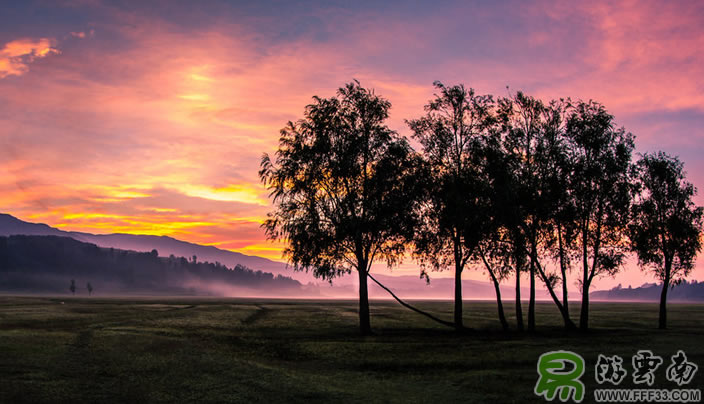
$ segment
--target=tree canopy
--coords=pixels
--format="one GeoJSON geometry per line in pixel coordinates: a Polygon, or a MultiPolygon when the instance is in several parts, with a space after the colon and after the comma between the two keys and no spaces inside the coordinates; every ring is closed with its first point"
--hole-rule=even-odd
{"type": "Polygon", "coordinates": [[[306,107],[303,118],[286,126],[281,132],[279,147],[273,160],[266,154],[262,159],[260,177],[270,190],[276,209],[270,213],[264,227],[269,238],[287,240],[284,255],[296,270],[310,270],[319,278],[329,280],[353,270],[359,272],[360,292],[360,326],[363,333],[370,332],[366,281],[371,265],[377,260],[384,260],[391,266],[402,256],[414,227],[414,213],[417,206],[415,172],[417,158],[406,140],[385,125],[391,104],[355,81],[339,89],[336,97],[326,98],[314,97],[314,102],[306,107]]]}
{"type": "Polygon", "coordinates": [[[683,164],[679,159],[662,152],[656,154],[644,154],[634,167],[636,201],[633,207],[633,218],[628,228],[631,241],[631,246],[643,268],[650,269],[663,284],[660,306],[659,328],[666,328],[666,306],[667,291],[670,285],[681,283],[694,267],[694,259],[702,247],[701,241],[703,208],[695,206],[692,199],[696,192],[694,186],[686,181],[683,164]]]}

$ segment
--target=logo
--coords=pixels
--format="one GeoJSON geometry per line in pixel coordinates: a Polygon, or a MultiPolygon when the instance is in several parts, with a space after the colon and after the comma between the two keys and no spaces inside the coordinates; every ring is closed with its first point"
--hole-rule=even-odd
{"type": "MultiPolygon", "coordinates": [[[[689,388],[651,388],[655,382],[657,369],[665,369],[665,377],[667,381],[680,387],[687,385],[693,380],[698,369],[696,364],[689,361],[684,351],[680,350],[670,357],[670,364],[666,363],[663,357],[659,356],[648,350],[638,350],[631,358],[630,374],[634,388],[600,388],[593,391],[594,402],[669,402],[690,403],[701,402],[701,390],[689,388]]],[[[579,403],[583,400],[586,393],[584,384],[580,379],[585,373],[586,362],[581,355],[570,351],[551,351],[540,355],[537,365],[538,379],[533,392],[538,396],[544,397],[548,401],[553,401],[557,398],[564,403],[570,400],[579,403]]],[[[594,367],[595,381],[600,385],[618,386],[627,378],[629,371],[626,367],[627,362],[620,356],[599,354],[594,367]]]]}
{"type": "Polygon", "coordinates": [[[666,375],[667,380],[675,382],[680,386],[687,384],[692,380],[698,369],[697,365],[691,362],[688,362],[685,353],[680,349],[677,354],[671,357],[671,365],[667,368],[666,375]]]}
{"type": "Polygon", "coordinates": [[[566,402],[572,396],[573,400],[578,403],[583,400],[585,392],[584,384],[578,379],[585,373],[585,364],[584,360],[580,355],[570,351],[551,351],[541,355],[538,361],[537,368],[539,378],[534,389],[535,395],[542,396],[549,401],[553,401],[558,393],[561,401],[566,402]]]}

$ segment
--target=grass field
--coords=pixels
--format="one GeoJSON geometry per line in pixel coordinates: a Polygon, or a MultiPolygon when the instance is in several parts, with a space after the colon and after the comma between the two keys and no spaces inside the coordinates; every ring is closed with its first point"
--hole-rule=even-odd
{"type": "MultiPolygon", "coordinates": [[[[375,336],[358,337],[355,301],[297,301],[164,298],[136,299],[0,297],[0,402],[16,403],[71,402],[126,402],[137,403],[164,402],[411,402],[514,403],[546,402],[532,394],[537,378],[536,363],[540,353],[559,349],[576,351],[585,358],[587,366],[583,380],[588,391],[584,402],[591,402],[591,391],[598,387],[594,379],[594,367],[598,353],[623,356],[629,376],[619,387],[632,388],[630,359],[637,349],[648,349],[665,358],[653,388],[677,388],[664,378],[669,357],[681,348],[702,370],[688,387],[701,389],[704,379],[704,305],[669,305],[669,330],[657,331],[657,305],[646,304],[593,303],[591,317],[593,329],[588,335],[563,333],[558,314],[550,302],[537,305],[537,334],[502,333],[492,302],[465,302],[466,324],[475,329],[461,336],[391,302],[372,302],[372,324],[375,336]]],[[[415,302],[420,306],[450,320],[452,306],[450,302],[415,302]]],[[[577,318],[579,306],[570,307],[577,318]]]]}

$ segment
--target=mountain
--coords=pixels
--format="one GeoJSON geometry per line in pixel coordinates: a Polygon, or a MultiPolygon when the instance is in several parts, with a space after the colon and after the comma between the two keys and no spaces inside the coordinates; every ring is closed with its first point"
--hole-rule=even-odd
{"type": "MultiPolygon", "coordinates": [[[[659,301],[662,288],[662,284],[646,283],[636,288],[624,288],[620,285],[609,290],[601,291],[597,291],[590,293],[590,298],[594,300],[627,301],[659,301]]],[[[674,286],[668,293],[668,301],[675,302],[700,302],[704,301],[704,282],[697,282],[696,280],[691,282],[686,281],[674,286]]]]}
{"type": "MultiPolygon", "coordinates": [[[[317,285],[307,285],[301,293],[301,297],[321,297],[357,298],[357,276],[346,276],[335,280],[333,285],[317,280],[309,273],[295,272],[282,263],[263,258],[182,241],[166,236],[158,236],[123,234],[113,234],[101,235],[79,232],[67,232],[42,224],[26,222],[7,214],[0,214],[0,236],[19,235],[47,235],[69,237],[82,242],[92,243],[100,247],[111,248],[141,252],[150,252],[155,248],[161,257],[167,257],[171,255],[190,258],[195,255],[199,261],[218,262],[230,267],[242,266],[292,278],[304,284],[313,283],[317,285]]],[[[374,277],[395,292],[399,297],[409,299],[452,299],[455,284],[452,278],[433,277],[429,285],[417,276],[396,276],[381,274],[374,270],[374,277]]],[[[463,280],[463,294],[466,299],[495,299],[493,284],[487,281],[463,280]]],[[[369,292],[371,298],[390,298],[388,294],[369,279],[369,292]]],[[[508,301],[513,299],[515,291],[513,286],[502,286],[501,290],[503,299],[508,301]]],[[[549,294],[540,288],[537,292],[537,298],[541,300],[550,300],[549,294]]],[[[528,289],[522,289],[522,296],[528,296],[528,289]]]]}
{"type": "Polygon", "coordinates": [[[311,275],[303,273],[297,273],[287,268],[285,263],[278,262],[257,256],[251,256],[236,252],[224,250],[211,246],[204,246],[179,240],[166,236],[136,235],[120,233],[101,235],[79,232],[68,232],[51,227],[45,224],[31,223],[20,220],[8,214],[0,214],[0,236],[21,235],[48,235],[69,237],[82,242],[92,243],[100,247],[108,247],[141,252],[149,252],[156,248],[159,255],[166,257],[173,255],[177,257],[191,257],[195,255],[199,261],[218,262],[231,267],[240,265],[276,274],[290,276],[303,282],[307,282],[313,279],[311,275]]]}
{"type": "Polygon", "coordinates": [[[300,295],[303,286],[291,278],[260,271],[255,271],[240,265],[230,268],[217,263],[198,262],[181,257],[159,257],[155,252],[139,252],[99,247],[94,244],[82,242],[69,237],[13,235],[0,237],[0,290],[15,293],[67,293],[71,283],[78,289],[88,289],[88,282],[99,294],[162,294],[236,296],[273,296],[300,295]]]}

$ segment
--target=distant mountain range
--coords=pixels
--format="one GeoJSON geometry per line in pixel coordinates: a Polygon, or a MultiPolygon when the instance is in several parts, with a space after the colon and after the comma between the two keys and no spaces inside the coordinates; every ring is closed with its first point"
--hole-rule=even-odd
{"type": "Polygon", "coordinates": [[[219,263],[207,263],[179,257],[159,257],[156,252],[140,252],[109,248],[103,248],[67,237],[42,235],[0,236],[0,291],[14,293],[68,293],[70,284],[73,292],[90,289],[102,295],[121,294],[178,295],[200,295],[279,296],[300,295],[303,285],[291,278],[251,269],[240,265],[227,267],[219,263]]]}
{"type": "MultiPolygon", "coordinates": [[[[0,236],[21,235],[32,235],[68,237],[81,242],[94,244],[100,247],[141,252],[150,252],[155,249],[162,258],[172,255],[179,257],[186,257],[189,261],[194,254],[199,262],[218,262],[229,267],[242,266],[292,278],[306,285],[300,292],[302,297],[336,297],[357,298],[356,277],[345,277],[335,280],[333,285],[317,280],[309,273],[295,272],[285,264],[264,258],[187,242],[164,236],[121,234],[110,234],[102,235],[80,232],[69,232],[54,228],[44,224],[26,222],[8,214],[0,214],[0,236]]],[[[453,295],[454,281],[450,278],[435,277],[429,284],[415,276],[394,276],[375,273],[374,277],[403,298],[418,299],[450,299],[453,295]]],[[[463,280],[463,292],[467,299],[495,299],[494,286],[487,281],[463,280]]],[[[388,298],[389,294],[369,280],[370,296],[373,298],[388,298]]],[[[506,300],[513,298],[513,286],[501,287],[506,300]]],[[[548,298],[547,294],[538,291],[538,298],[548,298]]],[[[523,295],[527,296],[528,291],[524,290],[523,295]]]]}
{"type": "Polygon", "coordinates": [[[198,261],[218,262],[231,267],[240,265],[268,272],[289,276],[304,282],[312,280],[312,276],[287,269],[286,264],[260,257],[247,255],[240,253],[182,241],[166,236],[137,235],[117,233],[101,235],[79,232],[69,232],[54,228],[44,224],[26,222],[8,214],[0,214],[0,236],[19,235],[45,235],[69,237],[82,242],[92,243],[100,247],[110,247],[141,252],[149,252],[154,249],[158,250],[159,255],[167,257],[172,254],[177,257],[188,257],[197,256],[198,261]]]}
{"type": "MultiPolygon", "coordinates": [[[[639,287],[635,288],[624,288],[620,285],[609,290],[601,291],[596,291],[590,294],[590,298],[596,300],[625,301],[659,301],[662,288],[662,284],[646,283],[639,287]]],[[[673,302],[681,301],[681,302],[704,301],[704,282],[691,281],[693,282],[684,282],[673,287],[668,292],[668,301],[673,302]]]]}
{"type": "MultiPolygon", "coordinates": [[[[309,273],[294,271],[285,264],[264,258],[187,242],[164,236],[121,234],[111,234],[101,235],[88,233],[63,231],[44,224],[26,222],[7,214],[0,214],[0,236],[19,235],[41,235],[67,237],[83,242],[95,244],[100,247],[143,252],[150,252],[156,248],[160,257],[185,257],[189,260],[195,255],[200,262],[220,263],[231,268],[238,265],[261,271],[292,278],[304,285],[300,292],[300,297],[324,297],[357,298],[356,276],[349,276],[334,280],[333,285],[317,280],[309,273]]],[[[395,276],[375,273],[375,278],[391,289],[400,297],[410,299],[452,299],[454,283],[452,278],[433,277],[429,285],[417,276],[395,276]]],[[[637,288],[631,290],[627,289],[591,292],[590,296],[597,300],[656,300],[659,295],[658,288],[637,288]]],[[[495,290],[489,281],[463,280],[463,294],[466,299],[495,299],[495,290]]],[[[670,295],[671,299],[694,300],[704,300],[704,291],[697,289],[693,292],[682,293],[676,292],[670,295]]],[[[386,298],[390,296],[370,280],[370,298],[386,298]]],[[[515,298],[513,285],[506,284],[501,287],[502,297],[506,302],[515,298]]],[[[536,292],[538,300],[550,300],[549,295],[540,287],[536,292]]],[[[524,298],[528,296],[528,289],[523,287],[521,293],[524,298]]],[[[572,299],[579,299],[579,295],[575,295],[572,299]]]]}

